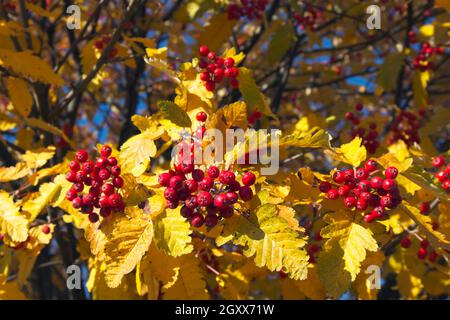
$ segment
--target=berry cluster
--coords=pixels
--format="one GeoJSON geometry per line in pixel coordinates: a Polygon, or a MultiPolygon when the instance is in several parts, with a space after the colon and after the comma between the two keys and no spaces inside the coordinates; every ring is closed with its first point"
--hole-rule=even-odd
{"type": "Polygon", "coordinates": [[[408,111],[402,110],[396,117],[392,123],[390,130],[391,131],[391,135],[386,142],[389,146],[399,140],[403,140],[408,147],[413,145],[415,143],[420,143],[419,130],[421,126],[419,118],[415,113],[408,111]]]}
{"type": "MultiPolygon", "coordinates": [[[[94,45],[96,49],[100,50],[104,50],[102,49],[107,46],[107,45],[111,40],[112,39],[108,36],[104,36],[101,40],[96,41],[94,45]]],[[[107,58],[111,59],[115,58],[118,52],[117,48],[116,47],[112,47],[107,58]]]]}
{"type": "Polygon", "coordinates": [[[110,146],[104,145],[100,151],[101,156],[97,158],[93,161],[89,160],[88,154],[86,150],[78,150],[75,155],[75,160],[70,162],[69,167],[70,171],[66,175],[66,180],[73,183],[72,187],[66,194],[66,199],[72,202],[73,208],[80,209],[81,212],[89,215],[89,220],[93,223],[97,222],[99,218],[98,214],[94,212],[94,208],[99,209],[99,214],[103,217],[107,217],[114,211],[123,212],[125,205],[118,191],[124,184],[124,180],[120,177],[121,169],[115,157],[111,157],[112,150],[110,146]],[[86,186],[90,187],[87,193],[82,193],[86,186]]]}
{"type": "MultiPolygon", "coordinates": [[[[199,227],[204,224],[210,228],[214,227],[221,218],[230,218],[233,214],[233,205],[238,201],[239,197],[244,201],[250,201],[253,197],[253,192],[250,186],[255,183],[256,177],[252,172],[247,172],[243,174],[242,179],[243,186],[237,181],[234,173],[229,170],[221,170],[215,166],[211,166],[205,171],[195,167],[193,161],[194,156],[193,149],[197,145],[192,140],[190,160],[180,161],[177,159],[174,163],[174,169],[159,175],[158,181],[161,186],[165,187],[164,196],[167,202],[167,207],[174,209],[182,205],[180,212],[182,216],[188,219],[193,227],[199,227]]],[[[196,117],[198,121],[202,122],[206,121],[207,115],[203,112],[199,112],[196,117]]],[[[183,158],[182,148],[179,155],[183,158]]],[[[196,132],[204,133],[204,129],[196,132]]]]}
{"type": "Polygon", "coordinates": [[[364,216],[364,221],[369,223],[374,220],[384,218],[386,209],[392,209],[396,207],[400,204],[402,199],[395,180],[398,174],[397,168],[393,167],[388,167],[384,173],[385,178],[374,175],[380,170],[377,170],[377,163],[373,160],[368,160],[363,167],[356,170],[356,173],[353,169],[349,169],[342,171],[336,171],[333,175],[333,181],[335,185],[329,182],[321,182],[319,186],[320,191],[327,194],[327,198],[331,200],[337,200],[342,197],[345,206],[350,209],[356,208],[357,210],[364,211],[372,206],[372,210],[364,216]]]}
{"type": "Polygon", "coordinates": [[[422,71],[431,70],[435,69],[433,63],[429,61],[433,56],[435,54],[443,55],[444,51],[443,47],[436,46],[436,47],[431,46],[428,42],[426,42],[422,44],[422,45],[418,55],[414,58],[413,63],[412,65],[414,69],[418,69],[422,71]]]}
{"type": "MultiPolygon", "coordinates": [[[[362,142],[365,147],[370,154],[374,154],[379,146],[379,139],[376,123],[369,123],[369,129],[367,133],[365,128],[361,126],[354,128],[350,131],[350,135],[352,139],[358,136],[362,138],[362,142]]],[[[345,114],[345,118],[352,123],[353,126],[358,126],[361,121],[360,117],[352,112],[348,112],[345,114]]],[[[355,107],[356,111],[361,112],[363,109],[363,105],[359,102],[355,107]]]]}
{"type": "Polygon", "coordinates": [[[214,91],[216,84],[221,83],[225,77],[230,79],[229,83],[232,88],[239,88],[239,83],[237,79],[239,72],[238,67],[235,67],[235,63],[234,59],[230,57],[226,58],[219,57],[206,46],[202,46],[198,49],[200,54],[203,58],[199,61],[199,67],[203,70],[200,75],[200,79],[205,83],[205,88],[209,91],[214,91]],[[207,60],[202,59],[206,58],[207,60]]]}
{"type": "Polygon", "coordinates": [[[317,22],[321,20],[323,17],[323,13],[319,10],[317,10],[311,6],[307,5],[304,10],[303,15],[296,13],[295,12],[294,17],[298,23],[300,28],[303,30],[305,29],[309,29],[310,31],[314,31],[317,25],[317,22]]]}
{"type": "Polygon", "coordinates": [[[322,240],[322,236],[320,235],[320,231],[316,231],[318,232],[315,232],[312,238],[315,242],[319,242],[317,243],[312,243],[307,246],[307,252],[309,256],[309,262],[313,264],[315,264],[317,261],[317,257],[318,253],[321,249],[321,245],[320,241],[322,240]]]}
{"type": "Polygon", "coordinates": [[[432,163],[435,168],[439,169],[439,170],[435,175],[435,176],[439,182],[440,182],[442,187],[446,192],[450,192],[450,163],[446,164],[446,159],[442,156],[437,156],[432,159],[432,163]]]}
{"type": "Polygon", "coordinates": [[[245,17],[249,20],[257,19],[261,19],[264,11],[267,4],[267,0],[240,0],[240,4],[236,3],[230,4],[227,9],[228,19],[231,20],[237,20],[243,17],[245,17]]]}
{"type": "MultiPolygon", "coordinates": [[[[435,262],[439,256],[430,246],[430,244],[428,240],[424,239],[420,241],[420,246],[417,252],[417,256],[420,260],[424,260],[428,255],[428,260],[431,262],[435,262]]],[[[410,248],[412,244],[412,240],[410,236],[406,235],[401,239],[400,244],[404,249],[410,248]]]]}

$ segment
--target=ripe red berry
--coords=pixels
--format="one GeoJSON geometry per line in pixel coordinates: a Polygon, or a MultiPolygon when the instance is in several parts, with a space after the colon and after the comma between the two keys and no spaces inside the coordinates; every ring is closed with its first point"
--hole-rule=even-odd
{"type": "Polygon", "coordinates": [[[412,242],[410,237],[408,236],[406,236],[401,239],[400,243],[403,248],[409,248],[411,246],[412,242]]]}
{"type": "Polygon", "coordinates": [[[239,74],[239,72],[238,68],[234,67],[232,67],[231,70],[231,77],[233,78],[237,78],[239,74]]]}
{"type": "Polygon", "coordinates": [[[230,191],[225,194],[227,203],[232,204],[236,203],[238,200],[238,195],[234,192],[233,192],[230,191]]]}
{"type": "Polygon", "coordinates": [[[215,82],[219,82],[222,81],[224,74],[224,73],[223,69],[219,68],[216,68],[213,73],[214,74],[214,78],[215,82]]]}
{"type": "Polygon", "coordinates": [[[395,179],[397,177],[398,173],[398,169],[395,167],[391,167],[393,166],[389,167],[385,170],[385,176],[389,179],[395,179]]]}
{"type": "Polygon", "coordinates": [[[114,186],[110,183],[105,183],[107,184],[103,184],[101,188],[101,192],[108,196],[114,192],[114,186]]]}
{"type": "Polygon", "coordinates": [[[106,196],[101,197],[99,200],[99,204],[100,208],[105,208],[109,207],[110,203],[109,205],[109,200],[108,196],[104,195],[106,196]]]}
{"type": "Polygon", "coordinates": [[[340,197],[339,196],[338,190],[331,188],[333,189],[330,189],[327,193],[327,198],[331,200],[336,200],[340,197]]]}
{"type": "Polygon", "coordinates": [[[190,193],[197,191],[198,185],[198,184],[195,180],[191,179],[184,181],[184,184],[187,189],[190,193]]]}
{"type": "Polygon", "coordinates": [[[204,217],[200,214],[197,213],[193,215],[190,221],[190,222],[192,226],[197,228],[202,226],[204,223],[204,217]]]}
{"type": "Polygon", "coordinates": [[[396,185],[395,181],[389,178],[385,179],[384,179],[382,183],[382,188],[387,191],[391,191],[395,189],[396,185]]]}
{"type": "Polygon", "coordinates": [[[88,157],[88,155],[87,151],[82,149],[82,150],[77,151],[75,155],[75,159],[79,162],[82,163],[86,161],[87,161],[88,157]]]}
{"type": "Polygon", "coordinates": [[[121,172],[121,168],[120,167],[116,165],[117,166],[112,166],[110,170],[111,174],[114,176],[119,176],[121,172]]]}
{"type": "Polygon", "coordinates": [[[73,184],[72,189],[77,193],[82,192],[84,188],[84,184],[82,182],[78,182],[73,184]]]}
{"type": "Polygon", "coordinates": [[[345,197],[343,196],[347,196],[350,193],[351,189],[348,185],[341,185],[338,189],[338,191],[339,195],[345,197]]]}
{"type": "Polygon", "coordinates": [[[197,197],[197,201],[200,206],[207,207],[211,205],[213,200],[212,196],[209,192],[205,191],[201,191],[203,192],[198,193],[197,197]]]}
{"type": "Polygon", "coordinates": [[[170,200],[168,201],[173,201],[177,199],[177,193],[175,189],[171,187],[169,187],[165,189],[164,194],[165,199],[170,200]]]}
{"type": "Polygon", "coordinates": [[[122,204],[122,197],[119,195],[121,194],[113,193],[108,198],[110,206],[110,207],[117,208],[121,206],[122,204]]]}
{"type": "Polygon", "coordinates": [[[376,216],[376,218],[382,218],[384,216],[384,212],[385,212],[384,208],[380,206],[378,206],[374,208],[371,213],[372,214],[376,216]]]}
{"type": "Polygon", "coordinates": [[[380,205],[383,207],[392,208],[394,203],[392,196],[388,195],[384,196],[383,195],[380,199],[380,205]]]}
{"type": "Polygon", "coordinates": [[[215,179],[219,176],[220,172],[218,168],[215,166],[210,166],[207,171],[208,176],[213,179],[215,179]]]}
{"type": "Polygon", "coordinates": [[[197,208],[199,204],[196,196],[189,196],[185,201],[185,205],[190,208],[193,209],[197,208]]]}
{"type": "Polygon", "coordinates": [[[230,68],[225,68],[224,72],[224,76],[228,78],[231,78],[232,76],[232,69],[230,68]]]}
{"type": "Polygon", "coordinates": [[[200,169],[194,169],[192,173],[192,177],[195,181],[199,182],[200,181],[204,178],[204,172],[200,169]]]}
{"type": "Polygon", "coordinates": [[[239,81],[236,79],[231,79],[230,82],[230,86],[235,89],[239,88],[239,81]]]}
{"type": "Polygon", "coordinates": [[[370,172],[372,172],[376,170],[377,169],[377,165],[376,161],[372,160],[368,160],[365,164],[365,169],[366,169],[370,172]]]}
{"type": "Polygon", "coordinates": [[[78,209],[82,207],[83,203],[82,198],[80,197],[76,197],[76,198],[72,200],[72,204],[73,208],[78,209]]]}
{"type": "Polygon", "coordinates": [[[242,183],[247,186],[250,186],[254,184],[256,180],[256,177],[254,173],[250,172],[245,172],[242,178],[242,183]]]}
{"type": "Polygon", "coordinates": [[[224,208],[226,205],[226,197],[224,193],[217,195],[214,199],[214,206],[219,209],[224,208]]]}
{"type": "Polygon", "coordinates": [[[447,180],[442,183],[442,187],[447,191],[450,191],[450,180],[447,180]]]}
{"type": "Polygon", "coordinates": [[[210,81],[211,80],[209,72],[205,71],[201,73],[200,74],[200,79],[205,82],[208,81],[210,81]]]}
{"type": "Polygon", "coordinates": [[[182,206],[180,210],[180,213],[182,217],[187,218],[191,217],[194,211],[190,208],[186,206],[182,206]]]}
{"type": "Polygon", "coordinates": [[[428,215],[430,212],[430,206],[429,202],[424,202],[419,205],[420,212],[425,215],[428,215]]]}
{"type": "Polygon", "coordinates": [[[355,197],[349,196],[344,199],[344,205],[348,208],[352,208],[356,205],[356,201],[357,201],[355,197]]]}
{"type": "Polygon", "coordinates": [[[225,58],[224,61],[224,66],[228,68],[230,68],[234,66],[234,62],[235,63],[233,58],[229,57],[227,58],[225,58]]]}
{"type": "Polygon", "coordinates": [[[112,181],[114,186],[114,187],[119,188],[123,187],[124,181],[121,177],[114,177],[112,181]]]}
{"type": "Polygon", "coordinates": [[[368,170],[364,168],[359,168],[356,172],[356,178],[360,180],[364,180],[368,178],[369,174],[368,170]]]}
{"type": "Polygon", "coordinates": [[[106,218],[111,215],[111,209],[109,208],[101,208],[99,212],[100,213],[100,217],[101,216],[104,218],[106,218]]]}
{"type": "Polygon", "coordinates": [[[333,179],[335,182],[340,184],[344,182],[345,180],[345,175],[343,171],[336,171],[333,175],[333,179]]]}
{"type": "Polygon", "coordinates": [[[366,192],[370,191],[371,187],[371,183],[367,180],[364,180],[360,181],[357,185],[357,186],[361,191],[366,192]]]}
{"type": "Polygon", "coordinates": [[[70,201],[74,200],[77,196],[77,191],[76,191],[72,189],[71,189],[67,191],[66,194],[65,198],[69,201],[70,201]]]}
{"type": "Polygon", "coordinates": [[[208,214],[210,215],[206,215],[205,220],[205,225],[209,228],[211,228],[217,225],[218,221],[218,219],[217,215],[213,214],[215,215],[208,214]]]}
{"type": "Polygon", "coordinates": [[[208,191],[213,187],[214,183],[214,181],[209,177],[204,177],[198,184],[198,185],[201,190],[208,191]]]}
{"type": "Polygon", "coordinates": [[[107,159],[107,161],[108,165],[113,166],[117,165],[117,159],[115,157],[111,157],[107,159]]]}
{"type": "Polygon", "coordinates": [[[87,177],[85,172],[82,171],[80,171],[76,173],[76,182],[85,182],[87,177]]]}
{"type": "Polygon", "coordinates": [[[99,218],[98,214],[91,212],[93,213],[89,213],[88,218],[91,223],[96,223],[99,219],[99,218]]]}
{"type": "Polygon", "coordinates": [[[372,177],[370,180],[370,182],[371,188],[376,189],[377,189],[381,188],[383,181],[384,180],[380,177],[372,177]]]}
{"type": "Polygon", "coordinates": [[[375,218],[376,220],[376,213],[375,215],[372,211],[372,213],[366,214],[363,218],[364,221],[368,223],[371,223],[375,218]]]}
{"type": "Polygon", "coordinates": [[[70,171],[68,172],[67,172],[65,176],[66,180],[73,183],[77,181],[77,176],[75,172],[74,171],[70,171]]]}
{"type": "Polygon", "coordinates": [[[105,168],[103,168],[99,171],[98,176],[99,178],[104,181],[105,180],[109,179],[111,175],[109,170],[105,168]]]}
{"type": "Polygon", "coordinates": [[[216,54],[213,52],[209,52],[207,55],[208,60],[214,61],[216,58],[216,54]]]}
{"type": "Polygon", "coordinates": [[[71,171],[76,172],[79,170],[80,170],[80,164],[76,161],[72,161],[69,163],[69,167],[71,171]]]}
{"type": "Polygon", "coordinates": [[[421,239],[420,245],[421,247],[426,249],[427,248],[428,248],[430,244],[428,240],[424,239],[422,241],[421,239]]]}
{"type": "Polygon", "coordinates": [[[233,214],[234,212],[232,207],[231,206],[227,206],[225,207],[220,209],[219,212],[221,217],[226,218],[230,218],[233,214]]]}
{"type": "Polygon", "coordinates": [[[207,46],[203,45],[204,46],[200,46],[199,51],[200,55],[205,57],[208,56],[209,50],[209,48],[207,46]]]}
{"type": "Polygon", "coordinates": [[[432,163],[434,167],[438,168],[442,167],[445,163],[445,160],[443,156],[437,156],[432,159],[432,163]]]}
{"type": "Polygon", "coordinates": [[[183,183],[183,178],[177,175],[175,176],[174,176],[170,179],[169,186],[175,189],[178,189],[182,187],[183,183]]]}
{"type": "Polygon", "coordinates": [[[366,209],[368,205],[366,200],[362,198],[358,198],[357,202],[356,203],[356,207],[357,209],[362,211],[366,209]]]}
{"type": "Polygon", "coordinates": [[[102,156],[107,158],[108,157],[111,155],[112,151],[111,147],[107,145],[104,145],[101,149],[100,153],[102,156]]]}
{"type": "Polygon", "coordinates": [[[323,193],[324,193],[328,192],[331,189],[332,185],[328,182],[321,182],[319,186],[319,190],[323,193]]]}
{"type": "Polygon", "coordinates": [[[219,174],[219,180],[222,184],[226,184],[227,185],[231,183],[231,182],[235,180],[235,175],[232,171],[224,170],[219,174]]]}
{"type": "Polygon", "coordinates": [[[242,186],[239,191],[239,194],[240,198],[244,201],[250,201],[253,197],[253,193],[252,189],[248,186],[242,186]]]}
{"type": "Polygon", "coordinates": [[[51,229],[49,225],[47,224],[42,227],[42,232],[45,234],[49,234],[51,231],[51,229]]]}
{"type": "Polygon", "coordinates": [[[202,112],[197,113],[196,118],[197,120],[201,122],[205,122],[207,119],[207,115],[206,113],[202,111],[202,112]]]}
{"type": "Polygon", "coordinates": [[[436,178],[441,182],[446,182],[444,181],[448,180],[448,174],[444,171],[438,171],[440,172],[436,173],[436,178]]]}
{"type": "Polygon", "coordinates": [[[417,253],[417,257],[421,260],[424,260],[426,258],[427,254],[427,250],[425,248],[421,247],[421,249],[420,247],[417,253]]]}

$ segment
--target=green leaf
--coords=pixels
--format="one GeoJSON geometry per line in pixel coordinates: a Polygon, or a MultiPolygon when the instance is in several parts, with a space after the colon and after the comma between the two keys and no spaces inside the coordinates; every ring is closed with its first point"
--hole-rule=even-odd
{"type": "Polygon", "coordinates": [[[169,120],[170,121],[176,125],[182,127],[191,127],[192,123],[187,113],[177,105],[173,102],[169,101],[161,101],[157,103],[160,110],[165,119],[169,120]]]}
{"type": "Polygon", "coordinates": [[[238,80],[239,82],[239,89],[250,111],[258,110],[265,114],[268,108],[268,106],[264,96],[258,87],[254,79],[250,70],[244,67],[240,67],[239,70],[238,80]]]}

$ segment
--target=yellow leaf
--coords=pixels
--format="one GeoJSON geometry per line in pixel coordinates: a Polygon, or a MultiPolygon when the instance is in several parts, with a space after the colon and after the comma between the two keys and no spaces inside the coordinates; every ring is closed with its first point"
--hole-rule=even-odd
{"type": "Polygon", "coordinates": [[[165,253],[171,256],[176,257],[190,253],[193,249],[190,236],[191,232],[190,225],[188,221],[180,215],[180,208],[174,210],[166,209],[166,214],[162,214],[157,217],[157,221],[155,224],[154,239],[158,248],[165,253]]]}
{"type": "Polygon", "coordinates": [[[30,170],[25,163],[21,162],[20,162],[15,165],[16,166],[8,167],[0,167],[0,182],[6,182],[16,180],[24,177],[28,175],[30,171],[30,170]]]}
{"type": "Polygon", "coordinates": [[[150,162],[151,157],[155,156],[157,150],[154,141],[161,136],[165,131],[161,128],[156,131],[145,131],[128,139],[121,147],[120,151],[119,160],[120,163],[124,172],[132,173],[136,177],[145,172],[150,162]]]}
{"type": "MultiPolygon", "coordinates": [[[[393,53],[386,57],[378,73],[377,78],[377,84],[383,89],[387,91],[393,90],[396,86],[397,76],[404,62],[405,56],[404,52],[396,52],[398,53],[393,53]]],[[[380,90],[377,90],[377,93],[380,93],[380,90]]]]}
{"type": "Polygon", "coordinates": [[[223,55],[224,58],[228,58],[229,57],[233,58],[235,65],[237,65],[244,59],[245,55],[243,52],[239,52],[239,54],[236,54],[236,49],[233,47],[226,50],[225,51],[223,55]]]}
{"type": "Polygon", "coordinates": [[[352,165],[353,167],[357,167],[367,158],[367,153],[366,149],[362,144],[362,140],[360,137],[356,137],[350,142],[341,146],[341,147],[336,149],[336,159],[352,165]]]}
{"type": "Polygon", "coordinates": [[[29,214],[28,218],[30,222],[34,220],[42,211],[48,204],[52,204],[56,199],[58,197],[62,187],[58,184],[51,182],[49,183],[45,183],[41,185],[37,193],[37,197],[31,199],[25,202],[21,209],[29,214]]]}
{"type": "Polygon", "coordinates": [[[12,197],[6,192],[0,189],[0,215],[1,233],[6,234],[15,242],[22,242],[26,240],[28,236],[28,228],[27,230],[28,223],[27,219],[19,213],[19,208],[15,204],[12,197]]]}
{"type": "Polygon", "coordinates": [[[174,103],[170,101],[159,101],[158,104],[158,108],[161,112],[165,119],[167,119],[176,125],[180,127],[191,127],[192,123],[187,113],[177,105],[174,103]]]}
{"type": "Polygon", "coordinates": [[[434,34],[434,25],[430,24],[426,25],[424,25],[419,28],[419,32],[421,36],[426,37],[428,38],[433,36],[434,34]]]}
{"type": "MultiPolygon", "coordinates": [[[[368,252],[367,257],[362,265],[362,269],[364,272],[359,273],[354,282],[352,286],[357,293],[358,299],[367,300],[375,300],[379,291],[380,290],[375,287],[376,283],[373,283],[372,278],[375,277],[377,282],[381,280],[381,269],[382,265],[385,258],[383,253],[380,251],[375,252],[368,252]],[[369,269],[369,267],[378,267],[380,271],[380,274],[375,274],[373,270],[378,270],[376,269],[369,269]],[[380,277],[376,279],[377,275],[379,275],[380,277]]],[[[379,284],[381,287],[381,283],[378,283],[379,284]]]]}
{"type": "Polygon", "coordinates": [[[227,13],[216,14],[210,17],[208,25],[202,28],[202,30],[198,38],[198,43],[202,45],[206,45],[210,50],[215,52],[219,51],[222,45],[227,42],[228,38],[231,36],[234,25],[237,21],[228,19],[227,13]]]}
{"type": "Polygon", "coordinates": [[[46,84],[53,84],[59,86],[63,85],[64,81],[61,77],[55,74],[51,66],[44,60],[36,56],[30,51],[22,51],[20,52],[0,49],[0,65],[13,71],[14,73],[18,74],[24,78],[30,78],[36,81],[39,81],[46,84]]]}
{"type": "Polygon", "coordinates": [[[279,61],[286,53],[292,44],[295,40],[295,35],[293,27],[289,24],[285,24],[278,27],[275,32],[272,36],[269,44],[268,51],[268,60],[271,65],[273,65],[279,61]]]}
{"type": "Polygon", "coordinates": [[[70,139],[64,132],[50,124],[40,119],[34,118],[29,118],[25,119],[26,124],[32,127],[37,128],[61,137],[74,149],[76,149],[74,144],[70,139]]]}
{"type": "Polygon", "coordinates": [[[114,220],[111,233],[107,237],[107,241],[105,245],[105,262],[106,266],[105,275],[106,282],[109,287],[114,288],[119,286],[124,275],[130,273],[148,249],[151,243],[153,235],[153,225],[151,220],[147,220],[142,215],[138,215],[135,211],[136,215],[132,218],[128,218],[125,214],[114,220]]]}
{"type": "Polygon", "coordinates": [[[238,80],[239,82],[239,90],[242,95],[244,100],[247,104],[250,113],[254,111],[254,110],[258,110],[264,114],[268,115],[272,115],[267,103],[265,97],[260,90],[257,85],[250,70],[244,67],[240,67],[239,70],[238,80]]]}
{"type": "Polygon", "coordinates": [[[150,48],[146,48],[146,53],[145,62],[155,68],[165,73],[174,81],[178,83],[179,80],[175,72],[172,68],[167,61],[167,48],[162,48],[156,49],[150,48]]]}
{"type": "Polygon", "coordinates": [[[20,289],[19,285],[16,281],[6,282],[6,279],[4,279],[4,276],[0,276],[0,300],[25,300],[26,298],[22,291],[20,289]]]}
{"type": "Polygon", "coordinates": [[[232,127],[236,127],[245,129],[248,123],[247,118],[247,110],[246,105],[243,101],[239,101],[226,106],[224,108],[219,110],[219,112],[222,111],[225,119],[226,124],[228,128],[232,127]]]}
{"type": "Polygon", "coordinates": [[[164,299],[169,300],[205,300],[209,298],[206,289],[206,284],[203,278],[203,272],[199,265],[199,260],[193,253],[177,258],[180,264],[178,278],[171,287],[167,289],[163,289],[164,299]]]}
{"type": "Polygon", "coordinates": [[[414,103],[417,109],[418,108],[424,108],[428,106],[428,94],[426,89],[427,87],[428,82],[430,78],[430,72],[428,71],[424,71],[416,70],[414,71],[413,80],[413,91],[414,103]]]}
{"type": "Polygon", "coordinates": [[[238,269],[234,270],[228,266],[224,271],[221,271],[219,275],[216,276],[216,280],[220,288],[220,292],[223,298],[229,300],[242,300],[247,299],[248,295],[249,287],[249,279],[238,269]]]}
{"type": "Polygon", "coordinates": [[[46,148],[42,148],[31,150],[27,150],[25,154],[23,155],[22,156],[22,160],[26,163],[29,168],[37,168],[41,167],[49,160],[54,156],[56,148],[54,146],[50,146],[46,148]]]}
{"type": "Polygon", "coordinates": [[[436,0],[435,2],[435,6],[437,7],[441,7],[446,9],[446,10],[450,12],[450,2],[447,0],[436,0]]]}
{"type": "Polygon", "coordinates": [[[234,215],[229,221],[231,228],[228,227],[228,220],[225,226],[223,237],[233,232],[234,236],[233,243],[245,246],[244,254],[248,257],[254,256],[255,262],[258,267],[262,267],[266,266],[269,270],[274,271],[284,270],[292,279],[305,279],[307,276],[308,255],[304,249],[305,242],[299,235],[298,231],[291,228],[288,221],[279,215],[277,206],[272,204],[265,204],[258,208],[255,213],[246,218],[240,215],[234,215]]]}
{"type": "Polygon", "coordinates": [[[329,142],[330,138],[329,134],[324,130],[318,127],[314,127],[309,130],[305,132],[300,130],[292,133],[288,135],[283,136],[280,141],[280,146],[290,147],[289,146],[305,148],[326,148],[330,146],[329,142]]]}
{"type": "Polygon", "coordinates": [[[352,282],[359,273],[361,268],[361,263],[366,259],[366,251],[377,251],[378,247],[376,240],[372,237],[372,232],[360,225],[347,220],[340,220],[342,221],[337,221],[321,229],[321,233],[322,237],[331,239],[330,242],[334,243],[338,238],[339,244],[343,251],[343,257],[345,264],[344,269],[350,273],[352,282]]]}
{"type": "Polygon", "coordinates": [[[25,81],[19,78],[7,77],[6,80],[6,84],[13,106],[17,112],[19,114],[24,117],[28,117],[31,111],[33,100],[25,81]]]}

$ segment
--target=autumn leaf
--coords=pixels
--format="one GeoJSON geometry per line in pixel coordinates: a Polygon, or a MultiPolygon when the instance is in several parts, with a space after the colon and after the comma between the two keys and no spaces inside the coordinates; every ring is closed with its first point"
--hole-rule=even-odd
{"type": "Polygon", "coordinates": [[[19,212],[19,209],[14,202],[12,197],[6,192],[0,189],[0,218],[1,230],[2,234],[7,234],[13,241],[18,242],[22,242],[26,240],[28,236],[28,222],[26,218],[19,212]]]}

